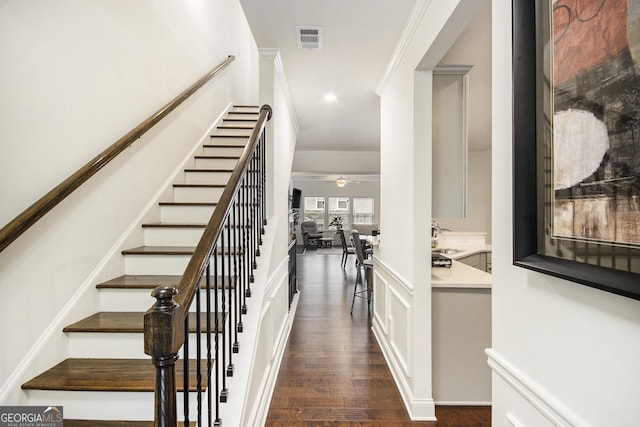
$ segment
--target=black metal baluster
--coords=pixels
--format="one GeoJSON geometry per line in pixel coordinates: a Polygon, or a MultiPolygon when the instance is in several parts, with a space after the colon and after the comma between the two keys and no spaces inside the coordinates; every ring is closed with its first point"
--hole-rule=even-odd
{"type": "MultiPolygon", "coordinates": [[[[222,325],[220,329],[222,346],[220,353],[222,358],[221,362],[221,366],[223,373],[226,365],[226,331],[225,324],[229,321],[226,306],[226,298],[225,287],[228,286],[228,280],[225,267],[225,253],[228,249],[226,246],[224,232],[224,220],[223,223],[223,228],[220,234],[220,260],[221,270],[222,286],[220,294],[221,296],[221,312],[223,316],[222,325]]],[[[226,402],[228,397],[228,391],[226,383],[226,375],[222,374],[222,389],[220,393],[220,402],[226,402]]]]}
{"type": "Polygon", "coordinates": [[[243,303],[242,310],[243,314],[246,314],[248,309],[246,301],[246,298],[251,296],[249,268],[249,262],[247,258],[249,253],[248,236],[248,230],[250,223],[248,212],[247,182],[247,176],[245,172],[241,189],[242,197],[243,226],[242,230],[243,252],[243,256],[242,260],[243,266],[243,303]]]}
{"type": "MultiPolygon", "coordinates": [[[[201,358],[201,331],[202,333],[201,324],[201,295],[200,282],[199,280],[195,298],[196,296],[196,326],[195,330],[196,336],[196,393],[197,399],[197,425],[202,426],[202,391],[201,358]]],[[[187,332],[186,339],[188,342],[189,336],[187,332]]]]}
{"type": "MultiPolygon", "coordinates": [[[[253,238],[253,231],[255,220],[253,216],[253,206],[254,204],[252,188],[253,179],[252,178],[252,164],[251,161],[247,174],[247,180],[248,180],[246,189],[247,199],[247,210],[249,223],[247,244],[248,254],[247,259],[250,283],[254,283],[255,279],[253,272],[255,261],[255,246],[253,238]]],[[[249,284],[247,291],[247,297],[251,297],[251,287],[249,284]]]]}
{"type": "Polygon", "coordinates": [[[256,257],[260,255],[259,244],[258,246],[259,238],[259,227],[258,204],[259,203],[257,189],[257,156],[255,152],[252,158],[252,184],[251,188],[252,198],[252,205],[251,209],[252,213],[252,227],[253,249],[253,253],[252,268],[253,270],[257,269],[257,262],[256,257]]]}
{"type": "Polygon", "coordinates": [[[258,240],[258,249],[257,256],[260,256],[260,248],[263,244],[262,240],[262,236],[264,231],[263,224],[263,213],[261,208],[262,204],[262,190],[261,192],[262,184],[262,162],[260,144],[260,139],[258,139],[258,144],[256,148],[256,193],[259,207],[257,211],[258,221],[258,230],[257,234],[258,240]]]}
{"type": "Polygon", "coordinates": [[[206,269],[205,275],[206,302],[206,336],[207,356],[206,360],[207,368],[207,415],[208,425],[211,426],[212,414],[212,380],[211,376],[212,368],[212,343],[211,336],[212,332],[211,327],[211,282],[210,273],[211,267],[209,262],[206,269]]]}
{"type": "Polygon", "coordinates": [[[263,228],[267,225],[266,206],[266,153],[265,132],[259,137],[260,143],[259,147],[261,151],[261,155],[262,163],[261,167],[262,175],[261,173],[262,178],[261,183],[262,181],[261,189],[262,197],[262,215],[263,221],[261,225],[262,229],[262,234],[265,234],[265,228],[263,228]]]}
{"type": "Polygon", "coordinates": [[[218,265],[218,246],[216,242],[213,253],[214,271],[214,295],[213,299],[214,303],[214,349],[215,357],[214,361],[215,371],[215,408],[216,420],[215,425],[221,425],[220,412],[220,407],[218,397],[221,393],[220,386],[220,374],[219,351],[219,331],[220,326],[219,324],[220,314],[218,298],[218,292],[220,284],[219,282],[218,265]]]}
{"type": "Polygon", "coordinates": [[[183,411],[184,417],[184,421],[188,426],[189,420],[189,317],[187,314],[184,321],[184,330],[183,361],[183,402],[184,406],[183,411]]]}
{"type": "MultiPolygon", "coordinates": [[[[243,296],[243,283],[242,258],[244,255],[244,251],[242,245],[242,229],[244,226],[241,215],[240,192],[237,193],[234,213],[237,217],[237,224],[238,226],[236,230],[237,248],[237,262],[236,285],[235,287],[236,291],[236,310],[238,318],[238,322],[236,326],[236,330],[239,334],[243,332],[243,322],[242,318],[243,314],[242,308],[243,296]]],[[[237,335],[236,336],[236,342],[238,342],[237,335]]]]}
{"type": "Polygon", "coordinates": [[[225,221],[227,225],[226,229],[228,246],[229,246],[227,260],[228,288],[228,318],[227,322],[228,340],[228,355],[227,376],[232,377],[234,372],[233,357],[233,331],[235,319],[233,317],[233,288],[232,263],[233,253],[235,249],[232,245],[232,241],[231,237],[233,224],[231,222],[231,218],[228,213],[225,221]]]}

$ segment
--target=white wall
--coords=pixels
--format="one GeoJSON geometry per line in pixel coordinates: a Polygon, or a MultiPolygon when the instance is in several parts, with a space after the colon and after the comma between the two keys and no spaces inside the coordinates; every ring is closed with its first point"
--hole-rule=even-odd
{"type": "Polygon", "coordinates": [[[255,340],[249,342],[253,356],[250,376],[244,400],[243,412],[238,425],[263,425],[267,415],[271,397],[295,312],[297,297],[292,306],[292,311],[288,312],[288,249],[289,241],[288,218],[288,205],[289,183],[297,136],[297,122],[295,113],[291,108],[291,101],[286,77],[284,73],[278,49],[260,49],[260,104],[269,104],[274,111],[267,128],[267,178],[268,226],[274,230],[274,236],[265,240],[261,255],[257,260],[259,267],[265,265],[264,280],[260,280],[257,276],[252,298],[262,298],[259,323],[255,340]]]}
{"type": "Polygon", "coordinates": [[[428,261],[430,253],[431,185],[431,71],[449,49],[475,12],[473,1],[432,0],[417,2],[387,74],[379,86],[378,92],[381,96],[381,213],[380,224],[384,237],[375,258],[374,277],[375,308],[373,329],[387,359],[411,417],[415,419],[434,419],[435,413],[431,383],[431,312],[430,265],[428,261]]]}
{"type": "Polygon", "coordinates": [[[273,110],[273,116],[267,128],[267,158],[268,216],[273,216],[277,218],[278,222],[277,238],[274,244],[272,257],[273,263],[270,269],[274,270],[288,256],[289,232],[288,227],[289,185],[296,143],[298,128],[296,116],[292,106],[287,80],[278,50],[270,48],[260,48],[260,103],[271,105],[273,110]]]}
{"type": "Polygon", "coordinates": [[[440,65],[473,65],[468,74],[468,142],[469,146],[468,161],[468,180],[467,215],[464,219],[438,218],[438,222],[442,227],[457,231],[478,231],[487,233],[487,242],[491,244],[491,77],[491,0],[478,0],[483,6],[440,61],[440,65]]]}
{"type": "Polygon", "coordinates": [[[468,153],[468,183],[467,206],[467,214],[465,218],[437,218],[438,222],[440,226],[454,231],[477,232],[487,232],[487,243],[491,243],[491,164],[492,156],[490,151],[474,151],[468,153]]]}
{"type": "MultiPolygon", "coordinates": [[[[0,255],[0,286],[4,290],[0,308],[0,340],[5,348],[0,357],[0,404],[18,404],[25,398],[18,388],[23,380],[66,356],[62,328],[66,323],[95,310],[96,302],[91,290],[97,281],[122,273],[122,262],[108,263],[109,257],[118,253],[127,230],[137,225],[139,214],[147,208],[183,159],[230,103],[255,103],[257,99],[257,49],[237,0],[195,0],[187,2],[168,0],[149,0],[125,3],[100,0],[73,1],[59,0],[26,2],[4,0],[0,7],[0,93],[1,139],[0,178],[3,182],[0,224],[5,224],[35,200],[231,54],[238,58],[228,69],[41,220],[0,255]]],[[[126,244],[135,244],[140,235],[134,234],[126,244]]]]}
{"type": "Polygon", "coordinates": [[[306,151],[297,151],[294,158],[293,171],[298,172],[313,172],[326,174],[329,173],[345,175],[358,174],[377,174],[380,170],[380,151],[306,151]]]}
{"type": "Polygon", "coordinates": [[[627,427],[639,425],[640,412],[636,397],[640,394],[640,302],[512,266],[512,171],[511,0],[493,0],[493,183],[493,348],[489,354],[491,363],[495,370],[493,377],[493,411],[492,424],[497,427],[528,426],[606,426],[627,427]]]}

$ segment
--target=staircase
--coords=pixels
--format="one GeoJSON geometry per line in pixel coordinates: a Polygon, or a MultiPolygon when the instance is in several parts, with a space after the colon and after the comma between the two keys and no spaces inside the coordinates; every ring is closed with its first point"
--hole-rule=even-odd
{"type": "MultiPolygon", "coordinates": [[[[184,173],[183,182],[174,184],[172,200],[159,203],[159,222],[142,224],[145,245],[122,250],[125,275],[96,285],[100,311],[84,319],[65,327],[63,331],[68,339],[68,358],[22,385],[32,405],[59,405],[64,406],[65,426],[152,426],[154,410],[155,368],[143,350],[144,313],[155,301],[150,295],[152,290],[159,286],[177,286],[182,274],[253,129],[258,117],[258,107],[237,107],[230,111],[184,173]]],[[[206,315],[190,312],[189,319],[190,358],[196,353],[196,324],[206,324],[206,315]]],[[[194,391],[198,375],[196,362],[190,359],[189,390],[194,391]]],[[[219,284],[220,293],[236,299],[233,283],[219,284]]],[[[218,314],[218,334],[225,326],[229,313],[218,314]]],[[[204,389],[206,389],[206,362],[199,367],[204,389]]],[[[182,353],[177,367],[177,378],[183,378],[182,353]]],[[[233,376],[233,368],[221,376],[233,376]]],[[[179,380],[178,391],[181,395],[183,389],[179,380]]],[[[179,407],[182,400],[181,396],[177,399],[179,407]]],[[[227,247],[228,254],[235,249],[227,247]]],[[[233,352],[238,350],[236,341],[233,352]]],[[[201,290],[205,281],[201,280],[201,290]]]]}

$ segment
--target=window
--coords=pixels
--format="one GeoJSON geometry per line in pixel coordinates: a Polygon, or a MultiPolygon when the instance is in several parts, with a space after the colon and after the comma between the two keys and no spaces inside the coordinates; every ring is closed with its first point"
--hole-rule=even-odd
{"type": "Polygon", "coordinates": [[[353,197],[353,224],[373,224],[374,216],[374,198],[353,197]]]}
{"type": "Polygon", "coordinates": [[[304,217],[303,221],[312,220],[316,222],[318,226],[318,229],[325,229],[325,197],[304,197],[304,217]]]}
{"type": "Polygon", "coordinates": [[[349,230],[351,222],[350,219],[350,203],[349,197],[328,197],[329,207],[329,212],[328,210],[329,218],[329,224],[333,218],[338,216],[342,218],[343,222],[343,228],[349,230]]]}
{"type": "Polygon", "coordinates": [[[344,230],[350,230],[353,224],[374,224],[374,198],[366,197],[332,196],[330,197],[318,196],[311,197],[304,197],[303,209],[301,222],[303,221],[312,220],[316,222],[319,230],[329,230],[329,224],[333,218],[338,216],[342,217],[344,230]]]}

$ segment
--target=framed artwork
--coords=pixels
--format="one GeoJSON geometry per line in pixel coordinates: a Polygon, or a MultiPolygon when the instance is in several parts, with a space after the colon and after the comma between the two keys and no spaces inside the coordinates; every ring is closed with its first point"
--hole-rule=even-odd
{"type": "Polygon", "coordinates": [[[640,0],[513,0],[514,202],[514,264],[523,267],[635,299],[640,299],[640,0]]]}

